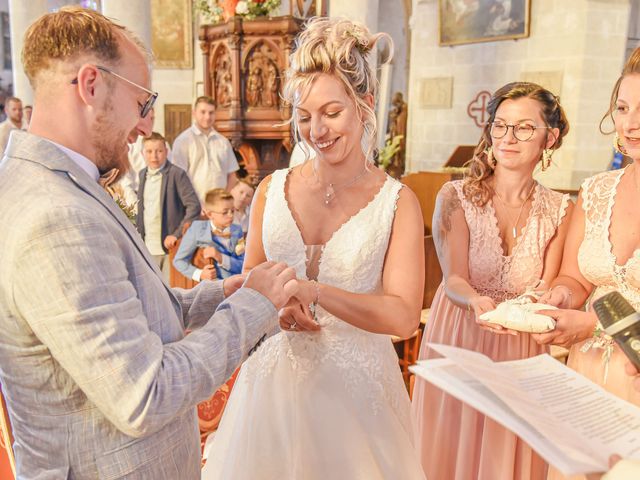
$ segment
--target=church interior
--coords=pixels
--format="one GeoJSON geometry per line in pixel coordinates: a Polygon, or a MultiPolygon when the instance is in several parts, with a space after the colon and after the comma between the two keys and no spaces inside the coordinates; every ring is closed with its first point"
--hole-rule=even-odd
{"type": "MultiPolygon", "coordinates": [[[[293,110],[282,100],[282,86],[294,43],[306,20],[315,16],[344,17],[364,23],[372,32],[387,32],[393,40],[393,59],[376,69],[378,83],[376,155],[377,166],[412,190],[420,203],[424,222],[425,280],[421,325],[410,338],[393,337],[399,368],[410,395],[415,378],[408,368],[416,362],[430,307],[443,276],[433,238],[433,219],[437,193],[447,181],[461,179],[488,118],[488,105],[492,95],[501,86],[512,81],[534,82],[549,90],[563,105],[571,128],[548,168],[537,168],[533,177],[542,185],[576,199],[582,182],[588,177],[629,164],[632,160],[616,152],[612,144],[613,135],[601,134],[600,123],[610,103],[611,90],[633,50],[640,45],[640,0],[270,0],[266,2],[235,0],[0,0],[0,104],[13,97],[20,99],[23,107],[34,106],[32,89],[22,67],[23,32],[40,16],[72,4],[95,10],[132,30],[153,51],[152,89],[158,92],[153,129],[163,135],[171,150],[178,135],[192,125],[194,101],[203,95],[212,98],[216,109],[214,129],[229,140],[239,167],[237,175],[255,187],[265,176],[290,165],[296,139],[288,122],[293,110]],[[253,4],[266,4],[266,10],[245,10],[253,4]]],[[[215,434],[238,372],[197,408],[203,452],[210,435],[215,434]]],[[[11,428],[4,401],[0,441],[0,479],[14,479],[11,428]]],[[[199,283],[170,265],[167,274],[172,287],[191,288],[199,283]]],[[[209,260],[199,248],[191,263],[204,271],[209,260]]],[[[552,346],[551,354],[560,362],[566,362],[567,349],[552,346]]],[[[168,250],[171,263],[179,247],[179,242],[168,250]]],[[[378,52],[372,61],[378,62],[390,52],[378,52]]],[[[613,132],[613,126],[604,121],[603,130],[613,132]]]]}

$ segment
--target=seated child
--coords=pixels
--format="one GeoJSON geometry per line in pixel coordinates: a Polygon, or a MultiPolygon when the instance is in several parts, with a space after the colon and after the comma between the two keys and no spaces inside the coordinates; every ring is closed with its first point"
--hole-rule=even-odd
{"type": "Polygon", "coordinates": [[[234,199],[234,205],[235,211],[233,223],[240,225],[246,237],[249,225],[249,212],[252,199],[255,191],[255,187],[247,177],[238,179],[237,183],[233,186],[230,192],[234,199]]]}
{"type": "Polygon", "coordinates": [[[136,226],[150,252],[167,281],[169,280],[169,262],[167,253],[182,235],[183,225],[198,218],[200,213],[200,204],[196,193],[186,172],[182,169],[173,165],[167,158],[168,152],[164,136],[154,131],[149,137],[144,138],[142,152],[146,167],[141,170],[139,175],[138,202],[138,210],[136,220],[136,226]]]}
{"type": "Polygon", "coordinates": [[[242,229],[239,225],[233,224],[234,212],[234,200],[230,193],[223,189],[218,188],[210,191],[205,195],[204,212],[209,220],[194,221],[185,234],[182,240],[174,259],[174,267],[184,275],[197,281],[204,279],[226,278],[232,275],[241,273],[244,256],[245,244],[242,229]],[[204,246],[204,259],[211,259],[215,262],[201,270],[190,262],[196,250],[204,246]]]}

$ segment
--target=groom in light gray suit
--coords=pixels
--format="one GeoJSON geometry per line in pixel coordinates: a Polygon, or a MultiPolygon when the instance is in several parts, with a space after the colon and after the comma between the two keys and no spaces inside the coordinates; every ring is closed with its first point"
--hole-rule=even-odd
{"type": "Polygon", "coordinates": [[[22,60],[35,93],[35,105],[29,132],[14,132],[0,167],[0,255],[0,381],[7,403],[14,434],[18,479],[200,479],[200,447],[195,405],[212,394],[267,334],[277,328],[277,312],[297,289],[294,271],[283,264],[265,263],[252,271],[242,285],[242,278],[233,277],[223,282],[204,282],[190,291],[169,289],[133,225],[98,183],[99,173],[127,168],[127,138],[151,133],[143,119],[157,95],[149,90],[150,76],[146,54],[130,32],[89,9],[66,8],[38,19],[26,33],[22,60]]]}

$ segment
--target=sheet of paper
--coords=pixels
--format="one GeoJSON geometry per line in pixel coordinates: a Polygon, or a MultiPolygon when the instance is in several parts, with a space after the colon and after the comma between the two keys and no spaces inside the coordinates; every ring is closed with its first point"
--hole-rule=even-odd
{"type": "Polygon", "coordinates": [[[542,355],[523,360],[508,362],[494,362],[482,354],[444,345],[430,345],[435,350],[447,359],[426,360],[411,368],[414,372],[512,430],[533,447],[544,459],[567,475],[607,470],[609,456],[615,453],[628,457],[640,459],[640,409],[612,395],[548,355],[542,355]]]}

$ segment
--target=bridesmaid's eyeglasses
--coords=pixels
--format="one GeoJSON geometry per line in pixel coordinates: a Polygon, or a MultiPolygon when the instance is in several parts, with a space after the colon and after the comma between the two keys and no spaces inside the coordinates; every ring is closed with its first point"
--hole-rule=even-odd
{"type": "Polygon", "coordinates": [[[522,124],[510,125],[503,122],[495,121],[491,123],[490,135],[496,139],[500,139],[506,136],[509,128],[513,128],[513,134],[516,139],[523,142],[531,139],[534,134],[536,129],[549,129],[552,127],[542,126],[536,126],[528,124],[522,124]]]}

